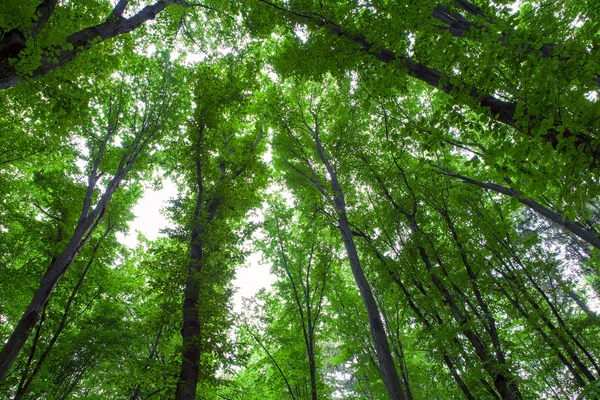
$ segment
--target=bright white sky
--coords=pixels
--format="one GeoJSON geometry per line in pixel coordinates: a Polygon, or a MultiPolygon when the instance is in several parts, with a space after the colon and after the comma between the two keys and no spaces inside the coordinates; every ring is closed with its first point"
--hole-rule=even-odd
{"type": "MultiPolygon", "coordinates": [[[[153,240],[160,236],[160,230],[171,224],[161,213],[161,209],[165,207],[169,199],[175,197],[177,193],[176,185],[170,180],[166,180],[163,184],[163,189],[156,191],[146,189],[143,197],[133,209],[136,218],[130,225],[130,234],[118,236],[119,241],[133,249],[137,244],[137,232],[140,232],[149,239],[153,240]]],[[[242,298],[254,296],[260,289],[270,287],[274,280],[274,276],[270,274],[270,266],[261,263],[261,253],[252,253],[247,259],[243,267],[237,270],[234,284],[237,288],[234,298],[234,311],[238,312],[242,311],[242,298]]]]}

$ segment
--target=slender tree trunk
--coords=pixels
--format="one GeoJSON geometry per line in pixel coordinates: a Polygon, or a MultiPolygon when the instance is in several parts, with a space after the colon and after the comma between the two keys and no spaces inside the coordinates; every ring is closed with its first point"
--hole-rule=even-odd
{"type": "MultiPolygon", "coordinates": [[[[301,289],[304,295],[302,301],[297,284],[291,271],[285,251],[284,244],[279,225],[279,221],[276,221],[279,246],[284,269],[292,287],[294,298],[301,321],[307,356],[309,363],[309,372],[311,388],[311,400],[317,400],[317,383],[315,353],[315,330],[314,323],[318,317],[318,312],[321,306],[322,296],[317,305],[317,315],[313,317],[313,311],[310,293],[310,271],[313,260],[315,243],[312,244],[307,264],[305,282],[301,285],[301,289]],[[304,312],[304,307],[306,310],[306,316],[304,312]]],[[[324,284],[325,276],[323,276],[323,286],[324,284]]]]}
{"type": "Polygon", "coordinates": [[[406,366],[406,362],[403,348],[401,340],[400,329],[397,324],[396,329],[395,336],[392,332],[392,328],[389,321],[386,310],[381,297],[375,289],[375,296],[374,296],[382,315],[385,331],[390,332],[389,336],[393,353],[396,357],[402,379],[401,382],[403,387],[403,391],[406,395],[407,400],[413,400],[412,393],[410,389],[408,373],[406,366]]]}
{"type": "Polygon", "coordinates": [[[462,331],[472,345],[476,353],[483,365],[494,381],[494,385],[503,400],[516,400],[522,398],[516,386],[506,374],[496,366],[497,360],[494,360],[488,353],[479,335],[470,329],[463,327],[468,325],[468,319],[459,308],[456,302],[437,275],[433,272],[433,266],[423,246],[419,246],[418,249],[422,259],[426,266],[427,271],[430,273],[432,281],[442,296],[449,307],[455,319],[463,326],[462,331]]]}
{"type": "Polygon", "coordinates": [[[534,328],[555,353],[558,358],[572,374],[578,386],[584,387],[586,383],[577,369],[567,359],[562,353],[558,345],[553,338],[548,335],[542,328],[537,321],[533,321],[530,314],[522,307],[518,301],[518,296],[510,296],[506,289],[499,285],[499,291],[523,317],[526,321],[530,321],[534,328]]]}
{"type": "Polygon", "coordinates": [[[307,314],[307,325],[308,329],[307,344],[307,353],[309,361],[309,369],[311,385],[311,400],[318,400],[317,391],[317,377],[316,372],[315,347],[315,328],[313,323],[312,306],[310,300],[310,288],[308,280],[308,273],[307,276],[305,294],[305,298],[307,314]]]}
{"type": "MultiPolygon", "coordinates": [[[[457,302],[439,277],[435,274],[433,265],[423,245],[417,244],[419,255],[424,264],[433,284],[442,296],[445,303],[450,309],[452,317],[461,325],[463,333],[471,344],[486,371],[494,381],[494,385],[503,400],[517,400],[522,398],[519,389],[504,369],[505,364],[490,356],[480,336],[474,331],[466,327],[469,322],[469,318],[458,305],[457,302]]],[[[402,169],[397,163],[396,165],[402,175],[405,185],[412,197],[412,211],[408,212],[397,204],[379,176],[375,176],[382,189],[385,196],[390,202],[394,208],[398,210],[408,221],[410,230],[417,241],[423,236],[416,220],[418,201],[402,169]]],[[[445,271],[444,266],[438,258],[439,266],[445,271]]],[[[462,293],[459,288],[455,289],[460,293],[462,293]]],[[[462,296],[466,299],[466,294],[462,296]]]]}
{"type": "MultiPolygon", "coordinates": [[[[156,357],[158,360],[158,348],[162,334],[163,328],[163,324],[161,324],[158,331],[157,336],[149,352],[148,359],[149,361],[154,359],[156,357]]],[[[136,386],[136,387],[133,391],[130,400],[138,400],[142,387],[141,383],[136,386]]],[[[164,389],[162,388],[152,393],[157,393],[164,389]]],[[[150,397],[149,394],[146,398],[150,397]]]]}
{"type": "Polygon", "coordinates": [[[405,400],[406,397],[399,379],[379,311],[368,281],[362,268],[347,217],[345,198],[335,171],[332,167],[325,153],[318,135],[318,126],[312,134],[316,144],[318,153],[330,176],[339,225],[339,229],[344,243],[353,275],[360,292],[368,317],[377,357],[384,384],[391,400],[405,400]]]}
{"type": "Polygon", "coordinates": [[[484,314],[485,320],[481,319],[490,337],[496,352],[496,357],[500,364],[505,364],[505,356],[501,346],[496,326],[496,321],[483,297],[478,284],[476,275],[467,257],[466,251],[461,241],[459,240],[457,231],[448,213],[448,209],[446,208],[440,211],[440,213],[449,228],[452,235],[453,239],[459,250],[462,262],[466,270],[474,294],[478,304],[484,314]]]}
{"type": "Polygon", "coordinates": [[[94,248],[91,256],[78,281],[74,287],[65,307],[59,326],[37,362],[34,369],[29,377],[21,383],[13,400],[19,400],[26,394],[31,384],[37,375],[40,369],[65,327],[67,326],[70,309],[75,298],[94,260],[100,245],[112,229],[114,227],[109,224],[106,231],[103,236],[99,239],[94,248]]]}
{"type": "Polygon", "coordinates": [[[569,343],[561,334],[558,329],[546,315],[545,311],[540,307],[535,299],[532,299],[523,283],[519,281],[514,272],[506,263],[503,263],[508,272],[503,274],[507,281],[511,282],[527,301],[534,311],[534,314],[540,319],[550,332],[552,342],[557,344],[562,347],[578,369],[590,382],[596,379],[594,375],[580,358],[569,343]]]}
{"type": "Polygon", "coordinates": [[[289,393],[292,400],[296,400],[296,397],[292,388],[285,374],[277,361],[258,337],[257,335],[253,333],[246,321],[244,321],[247,331],[265,352],[276,368],[284,381],[289,393]]]}

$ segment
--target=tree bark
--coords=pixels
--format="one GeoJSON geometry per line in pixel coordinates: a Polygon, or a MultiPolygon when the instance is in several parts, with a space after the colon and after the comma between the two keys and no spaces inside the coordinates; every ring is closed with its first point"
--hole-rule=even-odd
{"type": "Polygon", "coordinates": [[[202,227],[201,214],[204,199],[203,168],[200,155],[204,132],[201,126],[196,145],[196,175],[197,195],[193,217],[190,244],[190,258],[186,283],[184,292],[183,311],[183,323],[181,331],[183,342],[183,356],[179,380],[175,397],[176,400],[195,400],[199,373],[201,330],[198,308],[200,286],[199,282],[203,259],[202,227]]]}

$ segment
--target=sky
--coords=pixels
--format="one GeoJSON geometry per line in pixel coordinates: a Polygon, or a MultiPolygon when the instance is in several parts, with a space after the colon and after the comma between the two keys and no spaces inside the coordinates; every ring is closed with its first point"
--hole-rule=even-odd
{"type": "MultiPolygon", "coordinates": [[[[167,218],[161,214],[161,210],[166,206],[169,199],[176,197],[177,189],[175,183],[168,179],[163,182],[163,188],[159,190],[146,189],[143,196],[132,210],[136,217],[130,225],[130,232],[126,235],[119,234],[118,240],[132,249],[137,245],[137,232],[141,232],[146,238],[153,240],[160,236],[160,230],[171,225],[167,218]]],[[[236,271],[236,278],[233,283],[237,290],[233,298],[234,312],[240,312],[242,308],[242,299],[253,296],[262,288],[269,288],[274,280],[274,276],[270,274],[270,266],[261,262],[261,253],[255,252],[248,256],[243,266],[236,271]]]]}

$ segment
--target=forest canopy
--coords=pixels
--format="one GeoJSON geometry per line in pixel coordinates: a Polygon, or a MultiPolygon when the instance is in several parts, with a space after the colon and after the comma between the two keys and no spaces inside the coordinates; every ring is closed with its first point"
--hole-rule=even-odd
{"type": "Polygon", "coordinates": [[[208,399],[246,400],[393,399],[600,399],[600,2],[596,0],[535,1],[243,0],[140,0],[4,0],[0,16],[0,397],[9,399],[208,399]],[[153,241],[141,235],[135,248],[121,243],[135,218],[133,208],[145,194],[160,189],[168,180],[178,187],[167,205],[155,204],[170,222],[153,241]],[[244,300],[243,310],[233,310],[234,277],[255,253],[269,266],[275,283],[244,300]]]}

